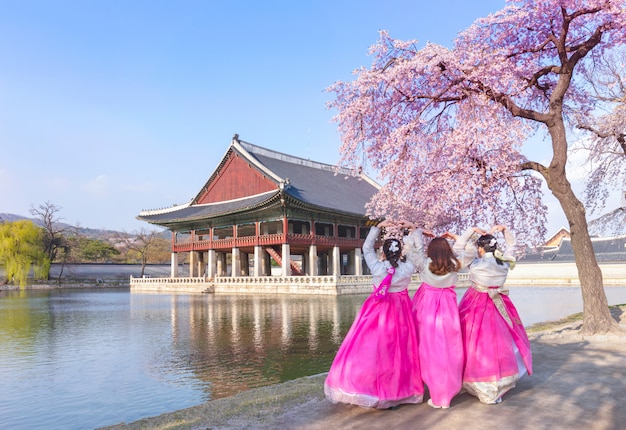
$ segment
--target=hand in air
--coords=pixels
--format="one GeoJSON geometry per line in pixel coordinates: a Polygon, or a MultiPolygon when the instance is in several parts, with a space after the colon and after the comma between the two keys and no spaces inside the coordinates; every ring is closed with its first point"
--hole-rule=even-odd
{"type": "Polygon", "coordinates": [[[487,233],[486,231],[482,229],[477,227],[473,227],[473,231],[478,234],[481,235],[486,235],[487,233]]]}
{"type": "Polygon", "coordinates": [[[425,230],[424,231],[423,229],[422,234],[427,237],[432,238],[436,237],[437,236],[433,233],[429,231],[425,230]]]}
{"type": "Polygon", "coordinates": [[[503,232],[506,228],[506,226],[502,225],[494,225],[491,229],[491,234],[493,234],[499,232],[503,232]]]}
{"type": "Polygon", "coordinates": [[[445,239],[448,239],[456,241],[458,238],[459,237],[455,234],[448,231],[444,232],[441,237],[445,239]]]}
{"type": "Polygon", "coordinates": [[[412,229],[416,227],[415,226],[414,224],[410,222],[405,220],[402,220],[398,222],[398,226],[402,228],[412,229]]]}

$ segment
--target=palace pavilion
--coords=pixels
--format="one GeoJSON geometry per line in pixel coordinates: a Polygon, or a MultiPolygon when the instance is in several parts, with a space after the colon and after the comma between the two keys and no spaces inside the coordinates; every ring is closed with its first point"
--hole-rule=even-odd
{"type": "Polygon", "coordinates": [[[142,211],[136,218],[169,230],[172,234],[172,254],[171,277],[164,279],[131,279],[131,291],[167,290],[215,292],[292,293],[317,294],[346,294],[371,291],[371,278],[363,261],[361,249],[371,221],[366,215],[366,205],[380,186],[363,173],[288,155],[241,141],[236,134],[218,166],[197,194],[189,203],[163,209],[142,211]],[[184,252],[190,264],[181,278],[179,261],[184,252]]]}

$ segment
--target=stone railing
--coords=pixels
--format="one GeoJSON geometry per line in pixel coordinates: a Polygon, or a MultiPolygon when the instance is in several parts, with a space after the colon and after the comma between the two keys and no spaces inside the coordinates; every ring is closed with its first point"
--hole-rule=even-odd
{"type": "Polygon", "coordinates": [[[137,278],[130,276],[130,288],[131,292],[172,292],[195,293],[207,293],[211,292],[212,283],[203,277],[189,277],[167,278],[137,278]]]}
{"type": "MultiPolygon", "coordinates": [[[[181,292],[216,293],[280,294],[300,294],[333,295],[360,294],[372,292],[372,275],[313,276],[273,276],[251,277],[252,276],[207,278],[201,277],[160,278],[130,278],[131,291],[136,292],[162,291],[181,292]]],[[[468,280],[468,274],[462,272],[459,276],[459,287],[467,286],[468,280]]],[[[419,275],[413,275],[409,289],[415,290],[419,285],[420,281],[419,275]]]]}
{"type": "Polygon", "coordinates": [[[213,284],[213,293],[250,293],[273,294],[299,294],[332,295],[366,293],[371,291],[371,276],[351,277],[339,276],[303,276],[274,276],[252,277],[218,277],[211,280],[213,284]]]}

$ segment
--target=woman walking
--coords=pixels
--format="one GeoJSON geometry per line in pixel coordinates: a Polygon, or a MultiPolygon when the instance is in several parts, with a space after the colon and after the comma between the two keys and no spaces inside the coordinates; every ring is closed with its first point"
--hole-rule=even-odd
{"type": "Polygon", "coordinates": [[[412,308],[416,320],[420,366],[424,382],[427,386],[430,396],[428,403],[433,408],[449,408],[452,398],[460,391],[462,384],[464,354],[457,298],[455,289],[461,264],[454,254],[447,240],[448,235],[432,238],[425,253],[423,236],[434,237],[432,233],[416,229],[412,223],[402,224],[412,231],[405,241],[405,250],[408,257],[415,265],[422,281],[412,300],[412,308]]]}
{"type": "Polygon", "coordinates": [[[414,271],[413,263],[401,261],[402,241],[398,238],[387,238],[383,244],[383,260],[379,259],[374,248],[375,243],[379,236],[381,228],[391,224],[384,222],[371,228],[363,246],[364,257],[373,277],[375,290],[365,301],[340,347],[328,373],[324,387],[326,397],[333,403],[341,402],[368,408],[389,409],[407,403],[421,403],[423,399],[423,384],[420,374],[415,323],[411,309],[411,302],[407,289],[414,271]]]}
{"type": "Polygon", "coordinates": [[[504,394],[515,386],[517,381],[525,374],[532,375],[532,359],[529,339],[515,307],[508,296],[508,291],[503,285],[510,269],[514,267],[516,242],[513,234],[504,225],[496,225],[491,230],[491,235],[476,228],[469,229],[455,242],[454,249],[460,255],[465,251],[465,247],[471,236],[477,231],[483,234],[475,241],[479,258],[465,257],[465,261],[471,261],[468,266],[471,284],[459,304],[459,310],[466,357],[463,385],[467,392],[477,397],[482,402],[488,404],[500,403],[504,394]],[[503,232],[507,246],[503,255],[497,248],[497,241],[493,234],[503,232]]]}

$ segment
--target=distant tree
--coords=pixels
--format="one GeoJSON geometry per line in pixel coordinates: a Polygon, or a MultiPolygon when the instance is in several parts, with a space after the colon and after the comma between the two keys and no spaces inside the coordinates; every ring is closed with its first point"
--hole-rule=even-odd
{"type": "Polygon", "coordinates": [[[354,82],[338,82],[329,89],[337,96],[328,106],[338,111],[336,118],[342,138],[342,163],[365,168],[369,162],[386,182],[369,207],[370,215],[409,218],[422,221],[430,229],[460,229],[472,224],[506,224],[518,231],[522,242],[537,242],[544,237],[546,208],[541,201],[541,178],[559,202],[568,221],[583,297],[583,333],[589,334],[620,330],[609,311],[600,268],[597,262],[588,230],[585,207],[573,191],[566,173],[569,146],[568,132],[580,124],[592,124],[598,102],[582,77],[604,53],[626,42],[626,9],[624,0],[525,0],[509,1],[504,9],[476,22],[458,36],[452,49],[429,43],[422,49],[417,49],[417,41],[395,41],[385,31],[370,51],[376,57],[371,69],[360,69],[354,82]],[[539,132],[544,133],[551,147],[552,159],[545,165],[522,154],[522,144],[539,132]]]}
{"type": "Polygon", "coordinates": [[[4,266],[6,277],[6,282],[17,281],[21,287],[26,285],[31,268],[33,268],[37,279],[42,277],[42,269],[45,265],[47,258],[42,249],[42,230],[31,221],[27,220],[22,220],[13,222],[0,222],[0,265],[4,266]]]}
{"type": "MultiPolygon", "coordinates": [[[[165,239],[161,237],[161,233],[153,230],[147,230],[143,228],[132,234],[123,232],[115,238],[116,243],[121,247],[127,250],[129,256],[134,253],[141,264],[141,272],[140,276],[143,277],[145,273],[145,267],[152,257],[156,257],[163,250],[163,246],[165,239]]],[[[167,242],[167,246],[169,247],[169,242],[167,242]]]]}
{"type": "Polygon", "coordinates": [[[36,207],[31,205],[30,213],[39,219],[43,232],[43,250],[47,258],[48,266],[44,270],[45,279],[49,279],[49,273],[50,263],[56,260],[58,250],[67,248],[68,244],[64,235],[67,231],[71,231],[73,228],[64,226],[60,223],[61,219],[56,215],[62,208],[48,201],[36,207]]]}
{"type": "Polygon", "coordinates": [[[102,240],[83,237],[79,239],[79,256],[83,261],[98,262],[100,263],[109,261],[111,257],[120,253],[120,251],[112,245],[102,240]]]}
{"type": "Polygon", "coordinates": [[[149,251],[149,255],[146,263],[161,264],[165,264],[171,262],[171,242],[163,237],[159,234],[154,238],[153,245],[149,251]]]}

